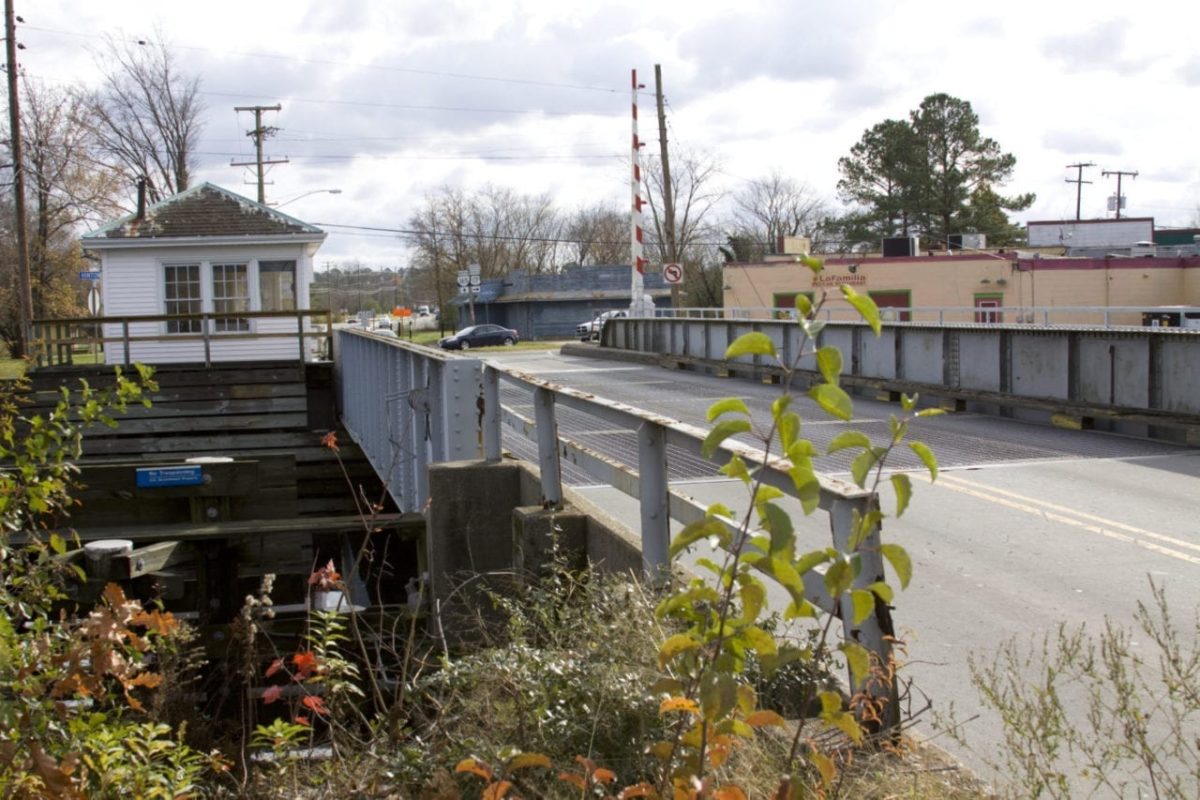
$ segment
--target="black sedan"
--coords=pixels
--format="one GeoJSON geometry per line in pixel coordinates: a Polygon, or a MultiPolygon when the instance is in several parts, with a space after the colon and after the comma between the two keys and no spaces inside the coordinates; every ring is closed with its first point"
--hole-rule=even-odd
{"type": "Polygon", "coordinates": [[[439,346],[444,349],[459,349],[466,350],[471,348],[498,345],[515,345],[519,340],[518,331],[493,324],[481,324],[465,328],[439,340],[439,346]]]}

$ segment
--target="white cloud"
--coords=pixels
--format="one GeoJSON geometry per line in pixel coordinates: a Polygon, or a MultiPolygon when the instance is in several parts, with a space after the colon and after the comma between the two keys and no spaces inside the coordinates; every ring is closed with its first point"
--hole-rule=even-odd
{"type": "MultiPolygon", "coordinates": [[[[1104,169],[1137,169],[1145,176],[1186,175],[1184,182],[1142,179],[1128,191],[1131,205],[1167,224],[1186,222],[1196,207],[1197,171],[1180,169],[1194,151],[1194,133],[1182,122],[1200,84],[1200,61],[1167,32],[1200,30],[1200,8],[1162,0],[1145,0],[1135,11],[1119,0],[1095,0],[1085,7],[1014,0],[999,13],[952,1],[796,3],[785,0],[662,0],[655,2],[568,0],[414,0],[405,3],[213,0],[200,4],[115,0],[100,4],[45,0],[26,15],[24,69],[31,78],[61,85],[95,85],[97,71],[87,51],[105,32],[149,36],[156,25],[175,46],[182,67],[202,76],[209,109],[198,176],[252,195],[244,172],[227,165],[251,154],[250,118],[233,114],[233,105],[282,103],[283,111],[268,120],[281,129],[266,149],[293,161],[272,170],[268,196],[286,198],[317,188],[341,188],[341,195],[315,194],[290,204],[287,211],[310,221],[400,228],[427,191],[445,184],[467,187],[489,181],[532,193],[549,192],[565,206],[588,202],[628,202],[629,69],[652,88],[654,63],[663,66],[673,145],[709,151],[720,159],[729,188],[776,168],[832,198],[838,178],[836,164],[868,127],[886,118],[903,118],[928,94],[943,91],[972,102],[986,134],[1019,159],[1009,192],[1035,191],[1039,199],[1025,219],[1074,213],[1074,187],[1063,182],[1066,162],[1091,159],[1104,169]]],[[[320,257],[394,261],[403,255],[395,237],[332,234],[320,257]]],[[[1083,199],[1100,216],[1109,188],[1097,171],[1083,199]]],[[[654,140],[652,94],[642,94],[643,138],[654,140]]]]}

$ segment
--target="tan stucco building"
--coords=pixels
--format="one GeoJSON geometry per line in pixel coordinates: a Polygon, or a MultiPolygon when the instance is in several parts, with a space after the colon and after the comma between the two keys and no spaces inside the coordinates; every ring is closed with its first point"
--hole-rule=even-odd
{"type": "MultiPolygon", "coordinates": [[[[1044,322],[1046,308],[1077,307],[1125,307],[1200,306],[1200,256],[1165,257],[1135,256],[1092,258],[1057,257],[1010,252],[929,255],[895,258],[871,257],[827,257],[824,271],[817,276],[794,256],[775,256],[763,263],[731,263],[724,267],[724,305],[727,309],[746,308],[792,309],[796,293],[806,293],[816,302],[824,292],[825,304],[835,319],[848,319],[852,313],[837,287],[847,283],[860,293],[869,294],[881,308],[914,309],[890,313],[899,320],[961,322],[1044,322]],[[936,313],[933,309],[960,308],[957,312],[936,313]]],[[[1072,314],[1050,311],[1054,324],[1099,324],[1105,321],[1103,313],[1072,314]]],[[[1110,324],[1142,325],[1140,311],[1110,312],[1110,324]]]]}

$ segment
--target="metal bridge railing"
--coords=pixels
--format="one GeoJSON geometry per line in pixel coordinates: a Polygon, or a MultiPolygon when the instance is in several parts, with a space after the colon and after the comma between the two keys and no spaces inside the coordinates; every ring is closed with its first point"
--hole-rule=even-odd
{"type": "MultiPolygon", "coordinates": [[[[934,324],[939,325],[1008,324],[1039,327],[1071,326],[1092,326],[1106,328],[1146,327],[1148,318],[1152,326],[1192,328],[1200,329],[1200,307],[1106,306],[908,306],[880,308],[882,319],[889,324],[934,324]]],[[[703,308],[656,308],[654,316],[658,318],[755,320],[794,319],[796,313],[791,307],[755,307],[703,308]]],[[[824,306],[818,317],[827,321],[861,321],[858,312],[849,306],[824,306]]]]}
{"type": "MultiPolygon", "coordinates": [[[[493,462],[501,459],[506,436],[523,436],[536,443],[543,504],[551,509],[563,505],[562,464],[565,460],[638,501],[644,576],[656,582],[669,570],[670,520],[685,524],[705,518],[706,507],[669,487],[666,451],[669,445],[700,459],[705,429],[557,384],[474,357],[458,356],[361,331],[343,330],[335,334],[335,371],[341,399],[343,424],[368,457],[402,511],[422,512],[429,497],[425,471],[430,463],[481,458],[493,462]],[[556,411],[561,407],[588,414],[609,426],[637,432],[636,463],[628,464],[559,434],[556,411]],[[533,419],[501,405],[502,383],[530,397],[533,419]]],[[[831,597],[819,573],[804,575],[805,597],[817,607],[842,617],[847,639],[859,642],[887,665],[893,628],[888,610],[879,603],[877,612],[856,626],[838,610],[852,607],[849,596],[831,597]]],[[[820,478],[820,504],[835,548],[850,551],[853,516],[869,511],[870,493],[843,481],[820,478]]],[[[727,439],[720,460],[736,453],[752,468],[762,465],[765,482],[794,497],[787,459],[765,458],[760,450],[727,439]]],[[[856,546],[862,566],[852,588],[864,589],[885,576],[878,529],[856,546]]],[[[723,521],[735,532],[735,521],[723,521]]]]}

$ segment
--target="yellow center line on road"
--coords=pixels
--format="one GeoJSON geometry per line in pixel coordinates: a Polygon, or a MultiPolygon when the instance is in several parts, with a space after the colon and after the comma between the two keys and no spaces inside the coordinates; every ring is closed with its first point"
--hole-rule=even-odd
{"type": "Polygon", "coordinates": [[[1200,556],[1166,547],[1150,539],[1169,543],[1176,546],[1200,551],[1200,545],[1121,523],[1038,499],[964,480],[941,472],[935,485],[996,504],[1123,542],[1130,543],[1154,552],[1194,564],[1200,565],[1200,556]]]}

